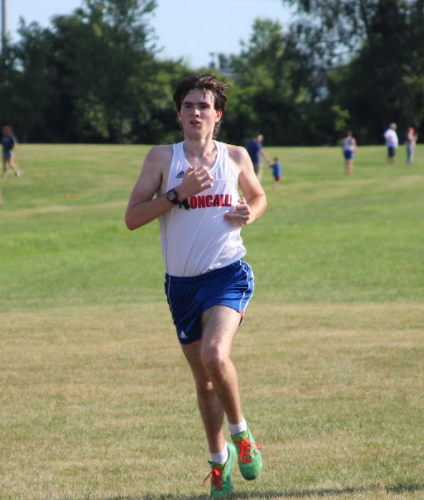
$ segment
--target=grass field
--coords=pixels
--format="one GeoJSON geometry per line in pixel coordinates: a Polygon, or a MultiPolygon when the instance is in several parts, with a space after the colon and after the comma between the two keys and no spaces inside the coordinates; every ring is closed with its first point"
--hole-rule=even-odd
{"type": "MultiPolygon", "coordinates": [[[[23,177],[0,179],[4,202],[0,217],[0,500],[200,500],[208,497],[208,486],[200,487],[208,471],[208,456],[190,374],[180,352],[163,291],[163,270],[157,222],[132,233],[126,230],[123,219],[128,197],[148,148],[143,146],[65,146],[21,145],[16,155],[23,177]]],[[[234,473],[235,498],[284,499],[326,498],[345,499],[424,499],[424,146],[417,147],[415,166],[407,167],[402,147],[393,166],[386,166],[384,147],[361,147],[352,179],[345,179],[340,151],[335,148],[268,148],[269,155],[279,154],[284,166],[283,182],[279,190],[271,190],[271,172],[263,176],[270,206],[262,219],[242,231],[248,251],[246,259],[255,270],[256,290],[234,347],[234,359],[239,371],[245,414],[263,448],[265,471],[255,484],[244,482],[238,473],[234,473]]]]}

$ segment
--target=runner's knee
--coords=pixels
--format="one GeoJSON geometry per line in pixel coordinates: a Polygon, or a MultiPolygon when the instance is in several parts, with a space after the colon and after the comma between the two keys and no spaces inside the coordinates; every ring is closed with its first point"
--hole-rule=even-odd
{"type": "Polygon", "coordinates": [[[220,348],[210,348],[202,353],[202,361],[205,368],[208,373],[212,375],[217,376],[225,372],[225,368],[228,360],[228,356],[220,348]]]}

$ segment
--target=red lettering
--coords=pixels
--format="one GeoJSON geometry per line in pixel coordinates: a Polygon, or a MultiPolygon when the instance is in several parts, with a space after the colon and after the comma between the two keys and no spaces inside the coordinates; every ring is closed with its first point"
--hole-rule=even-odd
{"type": "Polygon", "coordinates": [[[190,206],[190,208],[194,209],[198,208],[221,207],[232,207],[232,195],[228,194],[214,194],[216,195],[197,196],[193,196],[188,199],[190,206]]]}

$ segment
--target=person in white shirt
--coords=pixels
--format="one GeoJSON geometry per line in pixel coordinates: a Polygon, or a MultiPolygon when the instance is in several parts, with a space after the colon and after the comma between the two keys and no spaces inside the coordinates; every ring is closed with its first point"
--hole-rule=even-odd
{"type": "Polygon", "coordinates": [[[387,164],[393,164],[396,151],[399,145],[398,137],[396,132],[397,126],[395,123],[391,123],[388,129],[384,134],[384,137],[386,144],[388,156],[387,157],[387,164]]]}
{"type": "Polygon", "coordinates": [[[351,176],[353,169],[353,164],[355,156],[356,146],[357,146],[356,141],[351,131],[348,131],[345,138],[342,139],[341,144],[342,149],[345,160],[345,176],[351,176]]]}
{"type": "Polygon", "coordinates": [[[240,233],[242,227],[257,220],[266,210],[266,197],[249,156],[244,148],[215,141],[227,100],[225,90],[229,85],[218,81],[214,75],[191,75],[178,84],[174,94],[174,100],[185,138],[179,144],[155,146],[148,152],[141,172],[130,197],[125,217],[127,228],[134,230],[159,218],[161,233],[161,245],[166,272],[165,289],[179,342],[190,367],[195,381],[198,403],[209,447],[211,471],[211,493],[213,497],[232,493],[231,468],[237,459],[242,476],[249,480],[256,479],[262,470],[261,445],[255,441],[243,415],[237,373],[231,358],[231,351],[233,340],[253,291],[253,272],[243,258],[246,253],[240,233]],[[226,441],[223,428],[225,414],[233,443],[226,441]],[[238,187],[244,196],[239,198],[238,187]]]}

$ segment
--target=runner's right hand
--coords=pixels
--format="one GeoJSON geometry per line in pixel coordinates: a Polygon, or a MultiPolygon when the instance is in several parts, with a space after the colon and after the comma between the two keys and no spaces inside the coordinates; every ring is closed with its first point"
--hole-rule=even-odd
{"type": "Polygon", "coordinates": [[[199,167],[194,167],[190,166],[186,171],[181,185],[177,189],[178,194],[180,199],[186,199],[203,191],[213,186],[213,181],[214,179],[208,167],[201,166],[199,167]]]}

